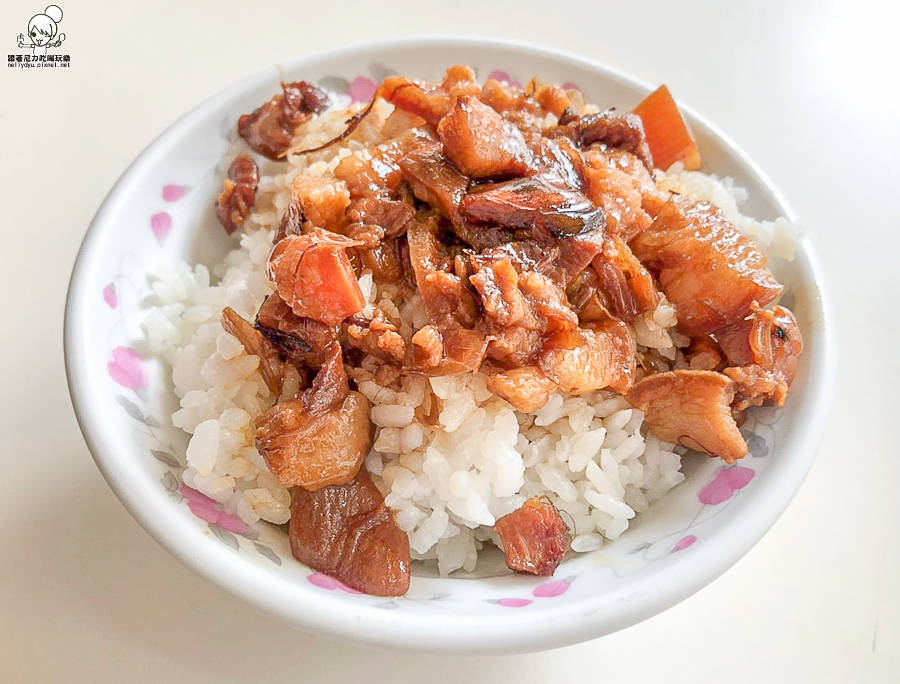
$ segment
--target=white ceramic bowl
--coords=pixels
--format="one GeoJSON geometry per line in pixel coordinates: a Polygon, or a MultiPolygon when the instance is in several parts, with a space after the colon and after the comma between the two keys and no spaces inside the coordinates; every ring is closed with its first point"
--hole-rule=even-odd
{"type": "MultiPolygon", "coordinates": [[[[808,240],[801,241],[794,261],[777,266],[803,330],[805,349],[797,378],[785,409],[756,411],[744,428],[752,453],[731,469],[714,459],[693,458],[685,466],[687,479],[618,540],[592,553],[564,562],[551,580],[512,575],[463,579],[414,576],[408,596],[389,600],[355,593],[292,560],[284,531],[264,524],[250,529],[180,483],[186,438],[167,419],[177,404],[161,364],[145,354],[140,323],[150,293],[147,270],[155,261],[217,262],[226,246],[220,229],[208,230],[220,179],[216,170],[238,116],[252,110],[276,91],[279,80],[309,79],[363,99],[387,72],[437,79],[451,63],[470,63],[482,80],[497,69],[523,82],[535,74],[552,83],[575,82],[596,104],[629,110],[652,89],[612,69],[540,48],[465,39],[430,39],[350,48],[294,61],[252,76],[199,105],[156,139],[124,173],[104,202],[86,236],[73,271],[66,311],[65,350],[69,384],[79,423],[100,470],[128,510],[153,537],[188,566],[262,610],[309,631],[349,642],[424,651],[466,653],[526,652],[574,643],[619,630],[676,604],[724,572],[763,536],[795,495],[812,462],[822,434],[833,385],[835,359],[829,312],[822,291],[822,277],[808,240]]],[[[759,218],[794,217],[789,207],[756,166],[725,137],[687,109],[708,171],[731,176],[751,193],[744,211],[759,218]]]]}

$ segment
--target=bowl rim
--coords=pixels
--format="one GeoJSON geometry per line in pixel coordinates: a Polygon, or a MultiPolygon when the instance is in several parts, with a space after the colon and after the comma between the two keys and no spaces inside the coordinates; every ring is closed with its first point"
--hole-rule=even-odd
{"type": "MultiPolygon", "coordinates": [[[[209,110],[272,78],[271,66],[243,78],[202,101],[156,136],[125,170],[105,198],[85,234],[74,265],[66,299],[64,327],[64,349],[67,380],[76,418],[95,463],[125,508],[159,544],[195,572],[243,599],[246,603],[294,626],[344,642],[422,652],[475,654],[528,652],[571,644],[607,634],[643,620],[682,601],[723,573],[756,545],[789,505],[810,469],[823,436],[835,384],[836,346],[830,301],[826,295],[822,270],[807,236],[799,242],[796,256],[818,290],[821,319],[817,337],[820,366],[810,378],[802,456],[778,468],[780,500],[764,509],[761,517],[733,521],[731,541],[703,545],[693,551],[690,562],[673,562],[667,571],[665,591],[647,591],[647,584],[658,581],[652,576],[614,591],[601,606],[595,602],[576,608],[560,606],[534,613],[544,626],[535,630],[534,620],[517,612],[487,619],[480,615],[463,618],[454,615],[440,625],[439,634],[416,616],[396,615],[404,611],[383,611],[373,619],[359,620],[363,609],[338,608],[328,594],[305,596],[303,606],[285,600],[283,592],[294,580],[284,576],[262,588],[254,564],[236,561],[230,549],[218,544],[191,545],[170,531],[179,529],[176,507],[153,508],[145,502],[154,500],[151,485],[141,477],[135,464],[112,453],[100,415],[90,412],[89,371],[78,349],[87,323],[81,313],[87,300],[90,265],[97,259],[101,233],[117,206],[127,196],[136,177],[154,161],[154,151],[209,110]]],[[[292,72],[307,66],[336,60],[359,59],[390,49],[488,49],[517,55],[526,54],[587,69],[648,93],[653,89],[649,84],[614,67],[573,53],[524,42],[451,35],[383,40],[345,46],[292,59],[274,66],[292,72]]],[[[719,140],[733,162],[761,183],[787,219],[797,220],[792,208],[761,168],[729,137],[689,107],[678,103],[693,125],[719,140]]]]}

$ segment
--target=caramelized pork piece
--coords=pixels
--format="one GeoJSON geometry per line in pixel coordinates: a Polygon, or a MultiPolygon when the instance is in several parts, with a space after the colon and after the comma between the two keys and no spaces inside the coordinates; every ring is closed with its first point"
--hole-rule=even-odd
{"type": "Polygon", "coordinates": [[[569,530],[554,505],[545,499],[536,497],[527,500],[520,509],[497,520],[494,526],[494,530],[500,538],[506,555],[506,564],[512,570],[542,576],[551,576],[562,561],[568,546],[569,530]]]}
{"type": "Polygon", "coordinates": [[[627,242],[652,225],[653,220],[643,208],[644,196],[660,196],[651,175],[635,156],[623,150],[607,150],[589,149],[582,154],[584,164],[581,169],[585,179],[585,194],[598,206],[602,208],[606,217],[608,231],[620,234],[627,242]]]}
{"type": "Polygon", "coordinates": [[[256,445],[273,475],[286,487],[300,486],[312,491],[328,485],[347,483],[355,477],[372,444],[372,426],[369,416],[369,403],[363,394],[349,390],[341,358],[340,346],[335,344],[327,360],[314,379],[313,385],[297,398],[276,404],[256,420],[256,445]]]}
{"type": "Polygon", "coordinates": [[[541,177],[529,177],[490,186],[467,194],[460,204],[461,213],[471,221],[496,225],[510,231],[521,231],[531,234],[564,237],[602,230],[605,224],[603,211],[594,205],[578,191],[556,186],[541,177]]]}
{"type": "Polygon", "coordinates": [[[509,258],[501,256],[494,258],[480,256],[473,258],[476,272],[469,279],[479,294],[486,316],[491,319],[498,325],[505,327],[522,327],[530,329],[540,329],[540,321],[519,287],[519,275],[509,258]]]}
{"type": "Polygon", "coordinates": [[[411,152],[399,162],[404,178],[411,186],[416,198],[436,207],[444,217],[450,220],[456,220],[460,203],[468,188],[469,180],[450,165],[444,157],[440,143],[431,143],[411,152]]]}
{"type": "Polygon", "coordinates": [[[460,97],[471,96],[477,97],[481,89],[476,80],[474,73],[468,66],[456,65],[448,69],[443,81],[439,84],[407,79],[399,76],[386,77],[377,93],[399,109],[420,117],[435,129],[460,97]]]}
{"type": "Polygon", "coordinates": [[[361,243],[324,230],[317,229],[314,233],[287,236],[276,244],[269,258],[268,267],[269,278],[275,283],[277,293],[291,308],[294,314],[301,317],[308,317],[330,326],[336,325],[364,308],[366,302],[346,253],[346,248],[360,245],[361,243]]]}
{"type": "Polygon", "coordinates": [[[253,150],[276,161],[283,157],[291,145],[296,128],[317,113],[324,111],[330,103],[326,94],[314,86],[304,81],[282,84],[282,92],[250,114],[241,116],[238,122],[238,132],[253,150]]]}
{"type": "Polygon", "coordinates": [[[544,343],[544,332],[540,330],[517,327],[503,327],[492,325],[487,320],[482,324],[489,336],[489,343],[486,355],[497,365],[508,370],[525,365],[535,365],[540,354],[544,343]]]}
{"type": "Polygon", "coordinates": [[[563,116],[566,111],[571,111],[572,106],[572,102],[564,89],[557,85],[549,83],[540,83],[535,76],[527,85],[525,91],[540,107],[542,111],[550,113],[558,118],[563,116]]]}
{"type": "Polygon", "coordinates": [[[802,337],[796,320],[791,311],[777,305],[770,310],[758,309],[745,320],[716,332],[716,337],[730,365],[723,372],[735,382],[737,398],[733,408],[739,411],[749,406],[758,405],[769,402],[779,406],[783,405],[796,371],[799,356],[802,351],[802,337]]]}
{"type": "Polygon", "coordinates": [[[363,268],[368,268],[372,273],[374,282],[380,286],[387,283],[399,283],[404,277],[404,266],[401,254],[401,242],[395,239],[384,239],[377,245],[368,249],[359,249],[359,255],[363,268]]]}
{"type": "Polygon", "coordinates": [[[335,326],[329,326],[309,318],[297,316],[285,302],[275,293],[265,299],[257,314],[255,326],[288,360],[297,365],[305,365],[317,368],[325,363],[327,349],[338,339],[339,329],[335,326]]]}
{"type": "Polygon", "coordinates": [[[489,340],[482,332],[451,325],[438,326],[430,324],[419,329],[411,338],[413,357],[412,364],[404,369],[410,372],[435,376],[478,371],[485,357],[489,340]]]}
{"type": "Polygon", "coordinates": [[[483,86],[479,97],[480,101],[499,113],[525,111],[535,114],[539,112],[539,107],[525,95],[524,91],[494,79],[488,79],[483,86]]]}
{"type": "Polygon", "coordinates": [[[557,385],[537,366],[523,366],[509,370],[498,372],[488,376],[487,383],[488,390],[505,399],[518,410],[524,413],[532,413],[543,407],[547,400],[557,389],[557,385]]]}
{"type": "Polygon", "coordinates": [[[350,588],[369,594],[381,596],[401,596],[408,590],[410,578],[410,554],[408,537],[399,527],[367,472],[362,468],[356,478],[346,484],[329,486],[313,491],[297,487],[292,492],[291,516],[289,527],[289,539],[293,557],[314,570],[336,578],[350,588]]]}
{"type": "Polygon", "coordinates": [[[413,268],[416,284],[430,321],[436,324],[454,323],[469,328],[474,325],[476,318],[475,301],[458,275],[449,272],[449,259],[443,251],[442,246],[437,237],[437,225],[432,221],[415,223],[408,231],[407,236],[410,262],[413,268]]]}
{"type": "Polygon", "coordinates": [[[612,319],[588,328],[557,332],[547,338],[538,362],[541,369],[564,393],[581,394],[606,388],[623,393],[631,388],[635,374],[635,343],[626,323],[612,319]]]}
{"type": "Polygon", "coordinates": [[[334,171],[335,178],[346,182],[352,198],[380,194],[389,197],[398,187],[402,179],[399,163],[402,153],[399,141],[393,140],[387,143],[358,151],[343,158],[334,171]]]}
{"type": "Polygon", "coordinates": [[[653,161],[645,136],[642,122],[639,116],[631,113],[621,114],[611,110],[579,116],[570,111],[560,116],[559,125],[550,135],[561,135],[567,137],[580,147],[586,148],[597,143],[605,148],[621,148],[636,156],[644,165],[651,174],[653,170],[653,161]]]}
{"type": "Polygon", "coordinates": [[[223,182],[223,190],[218,199],[215,206],[215,213],[217,218],[229,235],[242,226],[248,217],[255,202],[259,177],[258,168],[254,160],[246,154],[239,154],[229,167],[226,178],[223,182]]]}
{"type": "Polygon", "coordinates": [[[349,220],[353,222],[345,232],[349,235],[363,239],[363,233],[367,231],[371,233],[373,228],[377,229],[374,233],[379,237],[375,240],[370,242],[366,241],[365,248],[376,248],[381,239],[402,236],[416,219],[416,212],[412,202],[412,198],[405,198],[395,199],[383,193],[354,198],[348,213],[349,220]],[[358,231],[358,227],[362,227],[364,231],[358,231]]]}
{"type": "Polygon", "coordinates": [[[523,176],[529,172],[532,162],[531,154],[519,129],[475,97],[465,96],[459,99],[436,128],[446,156],[460,172],[471,178],[479,180],[495,180],[523,176]]]}
{"type": "Polygon", "coordinates": [[[691,337],[709,334],[741,321],[752,312],[751,305],[756,301],[761,307],[771,302],[781,293],[782,287],[766,266],[766,256],[724,218],[720,211],[707,202],[694,202],[677,194],[662,205],[652,227],[638,235],[630,244],[635,256],[652,272],[656,272],[663,292],[676,309],[679,330],[691,337]]]}
{"type": "Polygon", "coordinates": [[[731,404],[734,397],[734,383],[722,373],[700,370],[675,370],[649,376],[636,383],[626,396],[630,404],[645,413],[645,419],[653,434],[663,441],[675,443],[719,457],[730,463],[745,456],[748,449],[731,413],[731,404]]]}
{"type": "Polygon", "coordinates": [[[407,354],[407,342],[399,333],[397,327],[386,317],[381,309],[376,308],[373,317],[370,321],[360,317],[351,318],[346,328],[347,335],[346,340],[348,344],[385,361],[402,364],[407,354]]]}
{"type": "Polygon", "coordinates": [[[692,339],[690,345],[684,351],[684,357],[690,368],[696,370],[712,370],[721,371],[725,364],[724,354],[722,350],[714,339],[709,336],[696,337],[692,339]]]}
{"type": "Polygon", "coordinates": [[[611,247],[593,259],[592,264],[598,276],[598,283],[604,304],[612,314],[630,323],[639,315],[655,309],[660,299],[651,275],[635,257],[624,240],[616,236],[610,240],[611,247]]]}
{"type": "Polygon", "coordinates": [[[515,248],[499,248],[484,251],[470,258],[474,273],[468,279],[479,294],[487,321],[499,327],[515,327],[543,331],[568,330],[577,326],[577,316],[570,306],[562,287],[548,276],[533,269],[540,265],[521,254],[517,254],[515,248]]]}
{"type": "Polygon", "coordinates": [[[292,182],[291,198],[288,210],[284,216],[275,243],[286,235],[312,231],[315,228],[321,228],[334,232],[340,232],[350,200],[349,190],[345,182],[332,178],[319,177],[301,173],[296,176],[292,182]]]}
{"type": "Polygon", "coordinates": [[[285,369],[285,363],[281,358],[277,347],[271,342],[249,322],[240,317],[231,307],[226,307],[223,311],[221,322],[223,329],[241,342],[247,354],[257,356],[260,361],[260,371],[265,382],[270,391],[277,396],[281,390],[285,369]]]}

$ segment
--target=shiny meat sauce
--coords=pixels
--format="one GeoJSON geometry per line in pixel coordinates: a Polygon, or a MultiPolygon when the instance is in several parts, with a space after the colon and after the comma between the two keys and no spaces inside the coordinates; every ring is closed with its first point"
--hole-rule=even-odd
{"type": "MultiPolygon", "coordinates": [[[[294,131],[328,106],[328,96],[307,82],[292,83],[237,124],[251,151],[277,161],[287,154],[322,154],[369,128],[369,139],[343,152],[331,175],[296,174],[267,265],[273,289],[252,323],[227,310],[221,323],[259,362],[274,403],[256,422],[256,444],[271,472],[292,492],[290,547],[300,561],[361,591],[382,595],[401,595],[409,586],[410,544],[363,465],[375,437],[368,402],[351,379],[364,364],[377,367],[376,381],[388,388],[406,374],[432,376],[478,372],[487,375],[487,388],[523,413],[538,411],[554,392],[576,395],[603,390],[623,394],[658,437],[732,462],[748,453],[738,426],[748,406],[784,403],[803,345],[795,316],[782,306],[766,309],[782,292],[761,251],[713,206],[660,190],[654,179],[653,152],[638,114],[585,109],[582,94],[533,80],[523,90],[492,80],[480,86],[468,66],[453,66],[439,83],[390,76],[378,87],[374,101],[348,118],[344,132],[309,151],[295,148],[294,131]],[[645,331],[673,310],[674,359],[649,348],[645,331]],[[380,98],[394,107],[372,140],[374,103],[380,98]],[[420,312],[412,323],[400,313],[414,305],[420,312]]],[[[512,570],[551,575],[566,553],[570,532],[550,501],[533,499],[494,525],[512,570]]],[[[215,213],[229,235],[244,224],[253,207],[259,176],[252,154],[241,154],[230,167],[215,213]]],[[[433,396],[420,420],[432,425],[440,402],[433,396]]]]}

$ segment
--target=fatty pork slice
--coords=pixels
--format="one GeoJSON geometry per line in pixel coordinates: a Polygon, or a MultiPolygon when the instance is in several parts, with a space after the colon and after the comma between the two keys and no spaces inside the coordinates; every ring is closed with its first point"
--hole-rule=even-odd
{"type": "Polygon", "coordinates": [[[287,236],[275,245],[269,257],[268,272],[278,294],[291,308],[294,314],[301,317],[308,317],[329,326],[337,325],[350,316],[362,310],[366,303],[345,249],[362,243],[321,229],[317,229],[312,233],[287,236]]]}
{"type": "Polygon", "coordinates": [[[443,145],[444,154],[461,173],[476,180],[499,179],[524,176],[529,173],[533,162],[532,156],[523,136],[517,127],[475,97],[462,96],[437,126],[438,135],[443,145]]]}
{"type": "Polygon", "coordinates": [[[276,404],[256,420],[256,445],[273,475],[286,487],[299,486],[313,491],[329,485],[348,483],[356,476],[372,444],[372,427],[369,417],[369,404],[364,395],[349,389],[339,344],[335,343],[330,350],[329,357],[317,374],[311,387],[296,398],[276,404]]]}
{"type": "Polygon", "coordinates": [[[681,196],[675,195],[659,207],[658,214],[652,226],[637,236],[630,244],[633,253],[650,271],[656,273],[663,292],[676,309],[679,330],[690,337],[706,335],[739,322],[752,313],[753,301],[763,307],[781,295],[782,287],[766,266],[766,256],[743,235],[710,202],[694,202],[681,196]]]}
{"type": "Polygon", "coordinates": [[[408,591],[410,579],[410,554],[408,537],[398,526],[367,471],[362,469],[355,478],[346,484],[328,486],[313,492],[297,487],[292,492],[291,516],[289,526],[289,539],[292,553],[296,559],[314,570],[336,578],[352,589],[377,596],[400,596],[408,591]]]}
{"type": "Polygon", "coordinates": [[[506,400],[515,408],[524,413],[532,413],[543,407],[549,398],[557,389],[557,385],[538,366],[520,366],[520,367],[498,372],[488,376],[487,381],[487,389],[506,400]]]}
{"type": "Polygon", "coordinates": [[[238,132],[253,150],[275,161],[283,158],[291,146],[296,128],[311,118],[313,114],[323,112],[330,104],[326,93],[307,82],[281,83],[282,93],[277,95],[250,114],[241,116],[238,122],[238,132]]]}
{"type": "Polygon", "coordinates": [[[735,391],[735,384],[725,375],[714,371],[681,369],[651,375],[638,382],[626,395],[628,402],[645,414],[645,421],[655,436],[663,441],[675,443],[719,457],[730,463],[747,455],[747,446],[732,415],[731,406],[735,391]]]}
{"type": "Polygon", "coordinates": [[[452,325],[437,326],[429,324],[419,329],[411,338],[413,354],[412,372],[423,372],[430,376],[445,375],[466,372],[477,372],[482,365],[490,339],[481,332],[452,325]]]}
{"type": "Polygon", "coordinates": [[[505,552],[507,566],[514,571],[524,572],[540,576],[551,576],[562,561],[568,546],[569,530],[554,505],[545,499],[534,497],[526,501],[521,508],[497,520],[494,526],[494,530],[500,538],[505,552]]]}
{"type": "Polygon", "coordinates": [[[240,154],[234,160],[229,167],[226,178],[223,183],[223,190],[218,199],[215,206],[215,213],[218,220],[229,235],[242,226],[250,214],[251,209],[255,203],[259,177],[258,167],[254,160],[248,155],[240,154]]]}
{"type": "Polygon", "coordinates": [[[468,66],[454,65],[449,68],[440,84],[407,79],[399,76],[392,76],[385,79],[379,88],[378,94],[399,109],[422,118],[435,129],[443,117],[448,113],[459,98],[465,96],[477,97],[480,93],[481,89],[476,80],[474,72],[468,66]]]}
{"type": "Polygon", "coordinates": [[[789,309],[776,305],[773,309],[758,309],[745,320],[716,332],[716,338],[730,365],[723,372],[736,383],[736,400],[732,408],[739,410],[769,402],[779,406],[783,405],[797,369],[797,365],[803,346],[801,333],[795,317],[789,309]]]}
{"type": "Polygon", "coordinates": [[[275,240],[276,242],[287,235],[309,232],[318,227],[334,232],[339,231],[344,221],[350,202],[350,194],[347,184],[339,179],[319,177],[306,174],[298,174],[292,182],[290,202],[275,240]]]}
{"type": "Polygon", "coordinates": [[[621,237],[616,236],[609,239],[609,248],[593,259],[592,264],[598,276],[599,291],[604,297],[606,306],[612,314],[621,319],[630,322],[641,314],[654,310],[661,300],[651,275],[638,260],[621,237]]]}
{"type": "Polygon", "coordinates": [[[467,191],[469,180],[450,165],[444,157],[440,143],[424,144],[401,159],[399,163],[404,178],[410,185],[416,198],[437,208],[444,217],[454,222],[458,220],[459,205],[467,191]]]}
{"type": "Polygon", "coordinates": [[[603,211],[578,191],[557,185],[542,177],[528,177],[489,186],[467,194],[463,199],[460,206],[461,213],[471,221],[499,226],[509,231],[523,231],[534,234],[541,233],[546,237],[564,237],[604,230],[605,222],[603,211]]]}
{"type": "Polygon", "coordinates": [[[630,389],[634,381],[636,365],[635,360],[635,342],[626,324],[613,318],[586,328],[560,331],[549,336],[546,340],[538,360],[538,366],[564,393],[581,394],[607,388],[623,394],[630,389]]]}

